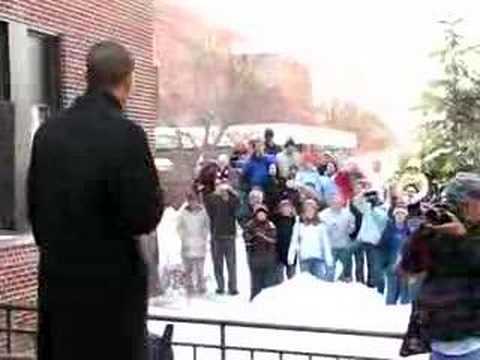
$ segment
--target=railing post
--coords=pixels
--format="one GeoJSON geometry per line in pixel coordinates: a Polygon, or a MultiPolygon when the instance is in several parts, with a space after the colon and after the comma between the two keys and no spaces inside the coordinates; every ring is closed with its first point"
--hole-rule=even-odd
{"type": "Polygon", "coordinates": [[[11,313],[12,309],[7,306],[6,311],[6,328],[7,332],[6,345],[7,354],[11,354],[12,352],[12,341],[11,337],[12,333],[12,322],[11,313]]]}
{"type": "Polygon", "coordinates": [[[221,356],[221,360],[226,360],[226,327],[225,323],[222,322],[220,325],[220,338],[221,356]]]}

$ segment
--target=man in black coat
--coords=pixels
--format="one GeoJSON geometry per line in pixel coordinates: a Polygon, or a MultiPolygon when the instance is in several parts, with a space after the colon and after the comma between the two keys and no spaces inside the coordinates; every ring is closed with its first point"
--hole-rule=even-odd
{"type": "Polygon", "coordinates": [[[29,214],[34,236],[40,251],[39,280],[39,323],[38,360],[99,360],[112,359],[136,360],[145,359],[147,295],[147,269],[138,249],[137,236],[152,232],[161,218],[163,208],[161,192],[154,164],[143,129],[127,119],[123,113],[133,80],[134,60],[124,46],[111,42],[102,42],[92,47],[87,59],[87,91],[68,109],[57,117],[47,121],[35,134],[28,184],[28,196],[29,214]]]}

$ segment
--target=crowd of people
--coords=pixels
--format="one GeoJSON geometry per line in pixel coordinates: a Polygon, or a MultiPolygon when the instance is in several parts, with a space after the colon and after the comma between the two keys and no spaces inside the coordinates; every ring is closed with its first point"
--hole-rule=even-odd
{"type": "Polygon", "coordinates": [[[185,205],[181,208],[178,223],[187,280],[187,291],[191,294],[202,294],[206,292],[202,268],[210,246],[218,295],[227,294],[234,296],[238,294],[236,247],[238,224],[245,244],[251,281],[251,300],[264,289],[276,285],[300,272],[305,272],[324,281],[358,282],[385,294],[387,304],[410,303],[414,286],[398,274],[396,268],[403,245],[414,230],[420,190],[414,180],[405,185],[399,192],[366,175],[352,162],[345,159],[342,163],[329,153],[323,153],[297,144],[290,138],[283,147],[275,144],[273,131],[267,128],[264,139],[253,139],[245,146],[236,146],[231,155],[221,154],[216,161],[202,161],[197,167],[195,181],[187,193],[185,205]],[[226,263],[228,281],[226,285],[224,269],[226,263]]]}
{"type": "MultiPolygon", "coordinates": [[[[433,360],[476,360],[480,358],[480,174],[459,172],[445,187],[440,198],[429,198],[428,179],[419,171],[421,163],[412,162],[396,186],[386,188],[379,176],[366,176],[355,164],[296,145],[291,139],[281,148],[275,144],[273,131],[268,130],[264,140],[252,140],[249,145],[236,148],[230,156],[222,155],[216,161],[199,164],[198,173],[179,216],[178,229],[182,242],[182,253],[188,275],[188,288],[192,294],[206,292],[203,271],[209,240],[218,294],[238,295],[235,244],[239,223],[245,244],[251,276],[251,299],[267,288],[295,275],[299,270],[325,281],[360,282],[386,295],[387,304],[413,302],[410,324],[401,350],[402,356],[431,352],[433,360]],[[224,276],[224,263],[228,268],[228,283],[224,276]]],[[[90,49],[87,59],[87,91],[64,112],[45,122],[35,134],[27,185],[28,213],[39,255],[38,284],[38,336],[37,356],[38,360],[83,359],[146,359],[146,322],[149,273],[158,264],[148,265],[150,259],[159,257],[143,242],[153,243],[147,235],[154,233],[163,213],[162,191],[144,130],[125,118],[124,111],[133,82],[135,62],[128,50],[119,44],[109,41],[96,44],[90,49]]]]}
{"type": "MultiPolygon", "coordinates": [[[[308,273],[322,281],[350,283],[354,281],[363,284],[384,296],[387,305],[413,304],[410,322],[401,350],[403,356],[431,352],[434,360],[459,359],[468,360],[480,358],[480,284],[480,246],[478,242],[480,219],[480,175],[473,173],[460,173],[445,186],[442,192],[431,191],[427,177],[421,172],[421,163],[413,158],[399,180],[386,186],[376,172],[369,176],[351,161],[337,161],[333,155],[318,153],[295,144],[292,138],[282,147],[275,144],[273,131],[267,129],[264,140],[257,139],[250,141],[249,146],[235,149],[231,156],[221,155],[217,161],[201,164],[186,206],[180,217],[180,223],[186,222],[194,203],[210,231],[204,231],[201,239],[197,236],[203,250],[201,263],[205,260],[207,244],[210,238],[218,294],[225,294],[224,261],[228,270],[228,294],[237,296],[235,242],[239,223],[246,250],[251,280],[250,299],[254,299],[263,289],[276,285],[300,272],[308,273]]],[[[201,274],[188,271],[190,291],[195,292],[192,280],[202,278],[201,274]]],[[[192,240],[188,235],[181,235],[182,242],[187,247],[192,240]]],[[[203,283],[198,289],[206,291],[203,283]]]]}

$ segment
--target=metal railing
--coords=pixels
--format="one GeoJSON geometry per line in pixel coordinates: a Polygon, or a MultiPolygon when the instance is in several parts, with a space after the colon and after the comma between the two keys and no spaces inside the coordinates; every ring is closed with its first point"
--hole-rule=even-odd
{"type": "MultiPolygon", "coordinates": [[[[278,360],[282,360],[287,356],[295,356],[310,360],[317,358],[343,360],[389,360],[388,358],[353,355],[301,351],[276,348],[239,346],[231,345],[227,340],[227,329],[249,329],[271,331],[275,334],[279,332],[286,332],[348,336],[367,338],[401,340],[404,334],[370,331],[364,331],[348,329],[291,325],[285,325],[255,322],[237,321],[169,316],[148,315],[148,321],[178,324],[201,325],[218,327],[219,342],[215,344],[198,342],[186,342],[172,341],[171,345],[175,348],[188,348],[192,350],[192,360],[198,360],[200,349],[209,349],[218,351],[221,360],[228,360],[228,352],[239,352],[249,354],[251,360],[256,360],[256,354],[272,354],[278,356],[278,360]]],[[[0,324],[0,334],[6,333],[6,353],[10,354],[12,350],[12,335],[17,334],[35,336],[37,331],[33,329],[20,329],[13,326],[13,320],[12,316],[14,312],[37,312],[35,307],[0,304],[0,312],[6,312],[5,327],[0,324]]]]}

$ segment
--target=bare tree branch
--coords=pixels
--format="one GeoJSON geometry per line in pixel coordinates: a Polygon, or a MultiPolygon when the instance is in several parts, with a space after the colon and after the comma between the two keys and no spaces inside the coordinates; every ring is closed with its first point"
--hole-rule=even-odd
{"type": "MultiPolygon", "coordinates": [[[[177,135],[181,140],[182,145],[183,143],[183,138],[185,138],[189,139],[192,145],[195,150],[200,150],[200,148],[196,142],[196,141],[193,135],[187,132],[183,131],[179,130],[181,129],[176,129],[176,133],[177,135]]],[[[184,149],[184,146],[183,147],[184,149]]]]}

